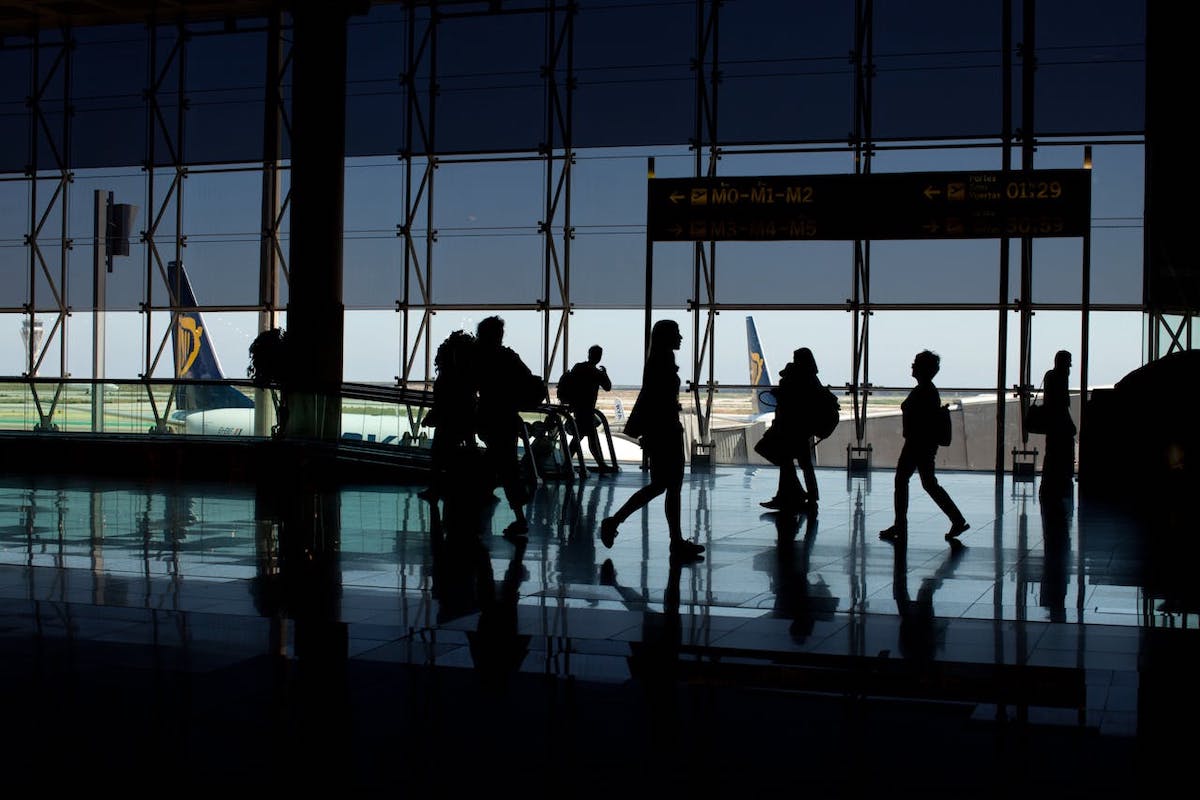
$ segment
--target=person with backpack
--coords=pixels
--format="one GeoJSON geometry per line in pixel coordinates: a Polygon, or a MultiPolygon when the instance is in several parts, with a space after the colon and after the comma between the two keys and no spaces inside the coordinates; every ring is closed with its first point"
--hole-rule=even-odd
{"type": "Polygon", "coordinates": [[[914,357],[911,373],[918,383],[902,403],[902,433],[904,441],[896,468],[894,498],[894,523],[879,533],[881,539],[894,542],[902,540],[907,536],[907,513],[909,494],[909,482],[914,472],[919,473],[922,486],[952,523],[945,539],[952,542],[970,527],[957,506],[938,482],[935,473],[935,459],[938,447],[945,439],[943,418],[946,414],[933,379],[940,370],[940,356],[926,349],[914,357]]]}
{"type": "Polygon", "coordinates": [[[433,385],[433,402],[423,424],[436,430],[431,445],[431,465],[429,485],[419,496],[424,499],[435,503],[446,496],[448,490],[467,488],[461,485],[471,477],[462,470],[461,457],[468,447],[473,448],[475,443],[476,411],[476,394],[474,361],[475,337],[467,331],[459,330],[453,332],[438,346],[434,360],[437,375],[433,385]]]}
{"type": "Polygon", "coordinates": [[[779,386],[771,391],[776,400],[776,410],[770,435],[780,438],[771,461],[779,467],[778,489],[774,497],[761,503],[763,507],[773,510],[795,511],[804,510],[810,515],[816,515],[819,494],[812,454],[812,436],[828,436],[833,430],[823,418],[828,416],[832,397],[833,427],[837,422],[837,399],[818,379],[818,368],[810,348],[803,347],[794,351],[792,361],[781,370],[779,386]],[[804,486],[800,482],[796,468],[797,460],[804,475],[804,486]]]}
{"type": "Polygon", "coordinates": [[[586,438],[589,450],[596,462],[598,471],[602,473],[617,472],[616,464],[606,464],[598,435],[595,413],[599,390],[611,391],[612,384],[605,367],[599,365],[604,351],[598,344],[589,347],[587,360],[576,363],[563,377],[559,384],[559,398],[570,410],[573,425],[572,438],[569,448],[571,454],[579,454],[582,460],[581,439],[586,438]]]}
{"type": "Polygon", "coordinates": [[[475,365],[478,391],[477,432],[486,449],[487,462],[501,486],[516,519],[504,529],[504,536],[511,539],[524,538],[530,528],[524,508],[528,498],[521,478],[518,443],[522,422],[518,412],[530,404],[524,393],[536,382],[535,377],[516,352],[503,345],[504,321],[500,316],[490,316],[477,323],[475,365]]]}

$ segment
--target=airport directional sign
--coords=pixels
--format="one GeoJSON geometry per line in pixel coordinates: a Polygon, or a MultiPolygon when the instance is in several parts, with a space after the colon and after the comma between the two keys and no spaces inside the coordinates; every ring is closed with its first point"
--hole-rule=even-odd
{"type": "Polygon", "coordinates": [[[1077,237],[1085,235],[1090,225],[1090,170],[975,171],[649,179],[648,184],[648,230],[651,241],[939,239],[1049,237],[1077,237]]]}

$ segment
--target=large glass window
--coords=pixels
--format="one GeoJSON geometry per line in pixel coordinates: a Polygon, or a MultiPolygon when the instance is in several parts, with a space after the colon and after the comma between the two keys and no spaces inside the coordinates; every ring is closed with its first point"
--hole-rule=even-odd
{"type": "MultiPolygon", "coordinates": [[[[350,382],[419,384],[433,377],[428,358],[447,334],[496,313],[507,321],[507,341],[534,370],[556,376],[599,343],[615,383],[636,395],[644,354],[644,308],[679,322],[686,340],[677,356],[682,380],[714,381],[715,410],[732,417],[753,407],[747,321],[753,319],[772,382],[798,346],[814,350],[823,382],[842,388],[855,381],[872,383],[876,408],[908,392],[912,354],[927,347],[942,354],[938,384],[958,396],[996,394],[997,357],[1005,357],[1005,384],[1019,382],[1022,313],[1001,310],[1027,291],[1028,368],[1035,385],[1059,348],[1076,353],[1075,381],[1081,378],[1085,264],[1083,240],[1045,238],[1032,242],[1030,283],[1021,286],[1021,242],[1014,239],[1005,265],[999,240],[871,241],[857,272],[855,243],[844,241],[719,242],[715,246],[646,241],[648,158],[657,178],[1000,170],[1005,136],[1022,128],[1021,59],[1015,56],[1013,96],[1003,97],[1001,4],[924,0],[917,8],[876,5],[869,38],[847,3],[744,0],[706,18],[712,4],[596,2],[565,12],[490,14],[484,3],[441,17],[380,5],[350,21],[342,249],[343,375],[350,382]],[[720,24],[720,39],[697,36],[698,26],[720,24]],[[1000,131],[1006,102],[1013,113],[1012,131],[1000,131]],[[854,85],[859,65],[870,85],[854,85]]],[[[277,198],[264,188],[264,133],[269,116],[268,25],[256,20],[148,26],[126,25],[8,38],[0,52],[0,321],[12,346],[0,349],[0,374],[16,379],[30,367],[21,329],[34,310],[43,329],[41,379],[92,375],[94,198],[98,190],[139,208],[129,252],[106,275],[104,379],[111,382],[174,376],[170,299],[163,279],[168,260],[184,262],[211,346],[226,379],[244,378],[249,345],[272,311],[285,327],[290,265],[290,171],[280,163],[277,198]],[[260,304],[264,242],[278,260],[278,302],[273,310],[260,304]],[[38,81],[45,89],[35,103],[25,99],[38,81]]],[[[1143,328],[1145,18],[1141,1],[1103,0],[1103,13],[1039,5],[1035,167],[1078,169],[1090,152],[1092,203],[1088,379],[1108,386],[1142,362],[1143,328]]],[[[290,21],[283,16],[281,153],[290,150],[290,21]]],[[[85,392],[59,410],[82,426],[85,392]]],[[[147,409],[130,400],[132,424],[144,425],[147,409]]],[[[983,445],[972,468],[991,458],[983,445]]],[[[1008,161],[1021,164],[1019,140],[1008,161]]]]}

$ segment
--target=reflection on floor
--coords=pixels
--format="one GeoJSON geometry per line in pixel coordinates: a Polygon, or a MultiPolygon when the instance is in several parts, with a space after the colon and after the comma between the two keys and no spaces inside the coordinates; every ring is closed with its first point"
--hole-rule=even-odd
{"type": "Polygon", "coordinates": [[[527,543],[500,536],[512,516],[502,502],[474,516],[452,506],[439,515],[409,487],[272,492],[231,485],[154,485],[9,477],[0,481],[0,645],[15,718],[29,721],[0,743],[29,763],[53,765],[52,751],[77,746],[86,764],[110,769],[122,752],[113,735],[132,735],[160,773],[207,759],[196,780],[305,781],[310,773],[294,769],[302,747],[316,747],[317,763],[361,785],[384,785],[405,770],[409,785],[437,785],[439,768],[461,769],[462,746],[480,767],[521,756],[551,760],[564,775],[595,768],[589,786],[617,785],[631,770],[703,787],[789,784],[792,743],[830,766],[867,747],[895,769],[869,775],[805,777],[832,791],[872,785],[916,789],[998,787],[994,758],[1020,758],[1021,768],[1077,788],[1130,776],[1146,743],[1167,743],[1178,715],[1195,709],[1195,690],[1181,690],[1196,644],[1195,542],[1172,539],[1171,522],[1073,501],[1041,502],[1032,485],[966,472],[939,476],[972,525],[955,549],[944,540],[946,520],[914,481],[907,545],[880,541],[878,531],[891,523],[891,472],[849,479],[844,471],[822,470],[819,517],[761,513],[777,481],[774,469],[718,468],[714,474],[688,476],[683,497],[685,526],[707,547],[706,560],[690,566],[671,563],[660,499],[624,524],[611,550],[599,543],[597,525],[645,480],[636,470],[536,490],[527,543]],[[966,750],[945,770],[909,775],[906,758],[938,745],[966,750]],[[1118,776],[1069,774],[1085,759],[1128,766],[1118,776]],[[742,757],[773,765],[748,776],[738,769],[742,757]],[[1053,741],[1054,757],[1024,750],[1041,738],[1053,741]]]}

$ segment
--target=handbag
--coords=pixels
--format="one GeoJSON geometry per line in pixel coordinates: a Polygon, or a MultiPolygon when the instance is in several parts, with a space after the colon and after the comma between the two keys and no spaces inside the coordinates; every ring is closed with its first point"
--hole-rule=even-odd
{"type": "Polygon", "coordinates": [[[786,438],[778,425],[773,423],[766,430],[763,435],[754,446],[754,450],[768,462],[777,465],[781,465],[789,459],[789,453],[786,438]]]}
{"type": "Polygon", "coordinates": [[[953,428],[949,405],[942,405],[938,410],[936,421],[937,425],[936,434],[937,445],[943,447],[949,446],[952,442],[952,432],[953,428]]]}
{"type": "Polygon", "coordinates": [[[645,413],[640,393],[633,408],[629,414],[621,431],[627,436],[636,440],[641,438],[645,432],[645,413]]]}
{"type": "Polygon", "coordinates": [[[1046,434],[1048,429],[1048,422],[1044,404],[1031,402],[1026,411],[1024,417],[1024,428],[1027,433],[1040,434],[1046,434]]]}
{"type": "Polygon", "coordinates": [[[1049,423],[1044,403],[1037,403],[1037,394],[1041,392],[1040,388],[1035,394],[1026,410],[1023,419],[1025,433],[1041,434],[1045,435],[1048,431],[1049,423]]]}

